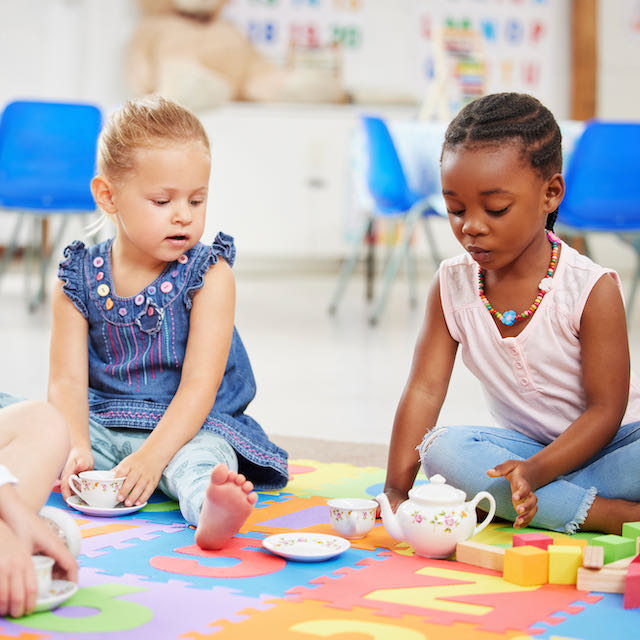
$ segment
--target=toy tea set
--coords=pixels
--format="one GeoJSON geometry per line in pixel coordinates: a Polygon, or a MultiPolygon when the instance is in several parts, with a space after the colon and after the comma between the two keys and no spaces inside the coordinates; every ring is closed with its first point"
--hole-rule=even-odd
{"type": "Polygon", "coordinates": [[[385,530],[395,539],[406,542],[414,548],[416,554],[430,558],[446,558],[453,554],[458,543],[465,541],[478,533],[488,525],[494,516],[496,507],[494,497],[486,491],[479,492],[472,500],[468,501],[464,492],[447,484],[441,475],[433,475],[428,483],[414,487],[409,492],[409,498],[393,512],[386,494],[380,493],[375,500],[356,498],[341,498],[328,501],[330,523],[341,537],[312,533],[289,533],[270,536],[263,541],[263,545],[272,552],[292,560],[303,561],[325,560],[336,556],[350,547],[349,539],[357,539],[365,537],[375,525],[376,513],[379,505],[385,530]],[[481,522],[477,524],[476,507],[483,499],[489,502],[489,511],[481,522]]]}
{"type": "Polygon", "coordinates": [[[108,517],[126,515],[143,508],[147,503],[127,507],[116,498],[126,477],[115,477],[112,470],[91,470],[84,471],[77,475],[73,473],[69,478],[69,486],[75,495],[69,497],[66,501],[69,506],[87,515],[108,517]]]}

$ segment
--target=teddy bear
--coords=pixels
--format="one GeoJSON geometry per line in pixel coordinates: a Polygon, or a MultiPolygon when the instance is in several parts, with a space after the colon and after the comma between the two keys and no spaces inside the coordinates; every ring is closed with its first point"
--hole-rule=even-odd
{"type": "Polygon", "coordinates": [[[333,102],[344,101],[345,94],[337,78],[312,77],[299,71],[276,66],[257,51],[242,32],[219,15],[228,0],[138,0],[142,18],[131,40],[128,61],[128,74],[131,87],[137,95],[157,93],[173,99],[195,110],[209,109],[233,100],[266,102],[281,101],[306,102],[311,100],[333,102]]]}

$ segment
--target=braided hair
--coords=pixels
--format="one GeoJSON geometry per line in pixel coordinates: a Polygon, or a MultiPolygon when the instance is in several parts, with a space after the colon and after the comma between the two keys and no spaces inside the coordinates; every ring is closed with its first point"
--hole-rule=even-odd
{"type": "MultiPolygon", "coordinates": [[[[451,122],[446,130],[443,151],[460,146],[468,148],[505,141],[519,142],[525,159],[544,180],[562,171],[562,141],[560,129],[552,113],[539,101],[531,95],[510,92],[492,94],[477,99],[465,106],[451,122]]],[[[546,228],[552,230],[558,213],[557,209],[547,216],[546,228]]]]}

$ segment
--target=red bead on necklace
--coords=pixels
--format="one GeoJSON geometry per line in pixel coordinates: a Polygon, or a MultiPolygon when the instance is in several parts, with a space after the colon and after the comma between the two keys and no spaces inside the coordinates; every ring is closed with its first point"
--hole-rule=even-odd
{"type": "Polygon", "coordinates": [[[558,261],[560,239],[551,230],[547,230],[547,238],[552,247],[551,257],[546,276],[540,281],[538,293],[534,301],[529,308],[517,314],[514,310],[509,310],[502,313],[493,308],[485,294],[485,272],[479,268],[478,277],[478,285],[479,295],[482,301],[490,313],[494,316],[503,324],[509,326],[520,320],[531,317],[535,312],[539,306],[545,294],[549,291],[558,261]]]}

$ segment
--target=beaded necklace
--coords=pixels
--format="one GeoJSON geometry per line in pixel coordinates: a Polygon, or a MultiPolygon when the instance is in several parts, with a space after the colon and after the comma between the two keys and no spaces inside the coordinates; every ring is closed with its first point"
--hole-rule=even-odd
{"type": "Polygon", "coordinates": [[[481,268],[478,273],[478,285],[479,295],[487,310],[503,324],[509,326],[522,319],[531,317],[537,309],[546,293],[550,290],[554,273],[557,266],[559,251],[559,239],[551,230],[547,230],[547,238],[552,247],[551,258],[545,277],[540,281],[538,293],[534,301],[527,310],[517,313],[513,310],[509,310],[502,313],[493,308],[485,294],[485,274],[481,268]]]}

